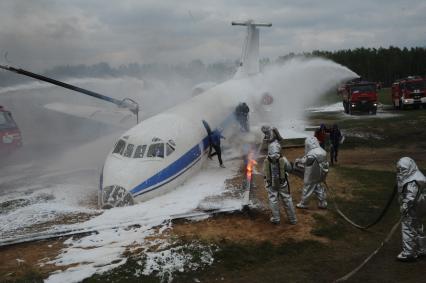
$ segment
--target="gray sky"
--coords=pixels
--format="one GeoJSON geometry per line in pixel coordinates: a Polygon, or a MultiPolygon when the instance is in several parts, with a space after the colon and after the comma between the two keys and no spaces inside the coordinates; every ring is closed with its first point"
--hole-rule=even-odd
{"type": "Polygon", "coordinates": [[[103,61],[115,66],[132,62],[147,63],[161,62],[173,64],[198,59],[209,62],[225,59],[239,59],[245,31],[242,27],[231,27],[230,21],[252,19],[273,24],[272,28],[261,28],[261,56],[273,58],[292,52],[312,51],[316,49],[331,50],[360,47],[417,46],[426,47],[426,0],[377,0],[373,1],[319,0],[244,0],[202,1],[138,0],[0,0],[0,62],[5,63],[4,52],[8,51],[8,59],[15,65],[40,70],[57,65],[93,64],[103,61]]]}

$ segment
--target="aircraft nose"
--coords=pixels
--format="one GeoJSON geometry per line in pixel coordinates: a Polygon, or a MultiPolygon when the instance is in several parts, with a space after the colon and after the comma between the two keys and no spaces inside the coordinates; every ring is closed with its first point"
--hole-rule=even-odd
{"type": "Polygon", "coordinates": [[[125,188],[118,185],[113,185],[105,187],[102,189],[101,202],[101,208],[104,209],[109,209],[115,207],[121,207],[131,205],[135,204],[134,203],[132,195],[128,192],[125,188]]]}

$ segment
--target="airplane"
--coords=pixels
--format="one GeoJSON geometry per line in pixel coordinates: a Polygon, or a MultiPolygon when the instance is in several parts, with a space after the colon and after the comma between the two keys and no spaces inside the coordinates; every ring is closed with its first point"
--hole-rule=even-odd
{"type": "MultiPolygon", "coordinates": [[[[200,91],[190,99],[142,121],[121,135],[106,159],[101,173],[98,199],[100,208],[110,208],[128,205],[147,200],[170,191],[179,186],[192,175],[200,169],[206,160],[209,147],[209,135],[212,130],[226,130],[235,120],[235,109],[242,101],[252,106],[260,100],[259,94],[251,84],[251,80],[259,76],[259,27],[271,27],[271,23],[256,23],[251,20],[244,22],[232,22],[232,25],[247,27],[247,34],[239,66],[236,73],[232,79],[216,86],[209,85],[205,91],[200,91]]],[[[122,107],[127,107],[134,113],[138,113],[138,108],[132,100],[128,99],[120,101],[23,70],[0,64],[0,68],[39,79],[93,96],[116,104],[122,107]]]]}

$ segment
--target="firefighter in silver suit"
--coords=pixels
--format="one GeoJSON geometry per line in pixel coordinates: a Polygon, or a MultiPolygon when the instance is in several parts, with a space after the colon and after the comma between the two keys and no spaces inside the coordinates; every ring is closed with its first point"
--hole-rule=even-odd
{"type": "Polygon", "coordinates": [[[401,220],[402,242],[402,251],[397,257],[398,260],[403,261],[413,261],[420,256],[426,256],[426,238],[423,232],[423,226],[420,218],[425,215],[426,209],[426,196],[424,191],[426,182],[426,178],[418,168],[414,160],[408,157],[402,157],[397,163],[397,179],[400,210],[402,216],[401,220]]]}
{"type": "Polygon", "coordinates": [[[323,209],[327,208],[326,193],[322,183],[324,180],[323,171],[322,173],[324,167],[328,167],[328,164],[326,155],[326,151],[320,147],[318,140],[314,137],[308,137],[305,141],[305,154],[302,158],[294,160],[296,166],[304,168],[304,184],[301,201],[295,207],[304,209],[308,208],[308,202],[311,195],[314,194],[317,198],[319,202],[318,207],[323,209]]]}
{"type": "Polygon", "coordinates": [[[268,145],[268,155],[263,164],[263,170],[265,178],[265,186],[268,193],[270,208],[272,212],[272,216],[269,220],[274,224],[279,224],[280,221],[279,197],[283,202],[284,209],[290,224],[296,224],[297,220],[290,192],[289,184],[287,176],[292,169],[290,162],[283,156],[281,156],[281,147],[279,143],[275,141],[268,145]]]}

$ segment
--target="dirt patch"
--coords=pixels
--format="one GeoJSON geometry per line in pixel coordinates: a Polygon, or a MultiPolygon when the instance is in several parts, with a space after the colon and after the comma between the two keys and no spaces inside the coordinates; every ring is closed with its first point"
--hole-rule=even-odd
{"type": "Polygon", "coordinates": [[[43,241],[0,248],[1,259],[0,270],[0,282],[11,281],[28,277],[32,279],[38,278],[42,278],[42,274],[46,274],[59,269],[56,266],[47,264],[42,264],[56,257],[64,246],[62,240],[56,240],[52,241],[43,241]]]}
{"type": "Polygon", "coordinates": [[[247,214],[231,215],[222,215],[199,222],[176,222],[171,233],[177,236],[187,239],[199,239],[204,241],[213,242],[229,241],[239,243],[253,243],[270,242],[274,244],[280,244],[291,239],[296,241],[311,240],[319,241],[325,243],[327,239],[312,235],[311,232],[314,221],[310,212],[306,211],[298,212],[297,215],[299,221],[297,225],[292,225],[285,223],[278,225],[274,225],[269,222],[269,213],[257,210],[247,214]]]}

